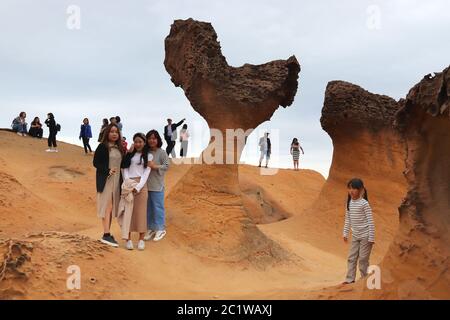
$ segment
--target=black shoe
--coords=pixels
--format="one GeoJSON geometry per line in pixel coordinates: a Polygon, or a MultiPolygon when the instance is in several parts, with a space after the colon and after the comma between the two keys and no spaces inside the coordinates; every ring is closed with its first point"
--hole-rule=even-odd
{"type": "Polygon", "coordinates": [[[103,236],[101,240],[100,241],[104,244],[114,247],[119,247],[119,245],[116,240],[115,240],[113,236],[109,235],[110,236],[103,236]]]}

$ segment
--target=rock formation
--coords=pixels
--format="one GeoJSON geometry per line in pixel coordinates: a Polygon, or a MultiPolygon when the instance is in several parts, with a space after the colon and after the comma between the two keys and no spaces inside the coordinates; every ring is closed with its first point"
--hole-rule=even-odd
{"type": "Polygon", "coordinates": [[[407,153],[405,159],[406,168],[405,175],[408,185],[407,197],[399,208],[400,216],[400,226],[398,234],[383,262],[381,270],[390,276],[384,281],[385,291],[390,292],[390,297],[404,299],[417,298],[448,299],[450,295],[450,192],[450,67],[442,72],[426,76],[422,81],[412,88],[406,98],[400,101],[402,107],[396,115],[395,126],[405,141],[405,149],[407,153]]]}
{"type": "Polygon", "coordinates": [[[172,215],[177,217],[170,223],[187,235],[183,240],[198,254],[227,261],[236,261],[257,256],[272,257],[273,245],[256,227],[244,210],[238,179],[238,162],[247,137],[253,129],[270,119],[279,106],[287,107],[292,104],[297,90],[300,66],[295,57],[259,65],[246,64],[238,68],[229,66],[221,52],[217,36],[211,24],[188,19],[175,21],[165,42],[166,56],[164,64],[175,85],[183,89],[192,106],[207,122],[211,130],[211,140],[201,157],[203,165],[195,165],[186,175],[169,198],[172,215]],[[236,130],[240,129],[247,134],[239,137],[227,135],[227,129],[236,130]],[[205,235],[211,239],[210,243],[204,243],[205,235]],[[217,130],[222,136],[216,135],[212,129],[217,130]],[[218,161],[211,164],[211,157],[218,161]]]}
{"type": "Polygon", "coordinates": [[[327,88],[321,122],[324,129],[333,140],[334,151],[330,175],[312,212],[322,214],[324,221],[331,222],[331,230],[338,237],[342,229],[344,211],[339,209],[339,203],[345,204],[345,182],[355,176],[364,179],[369,192],[369,199],[374,209],[376,223],[382,219],[399,219],[398,230],[376,230],[375,258],[370,262],[377,264],[381,261],[382,291],[365,290],[363,298],[407,299],[412,298],[448,298],[450,285],[450,238],[449,234],[450,216],[450,122],[449,112],[450,100],[450,67],[441,73],[427,76],[409,92],[406,98],[398,102],[386,96],[372,94],[355,85],[339,81],[330,82],[327,88]],[[388,201],[393,212],[379,212],[377,203],[388,201]]]}
{"type": "MultiPolygon", "coordinates": [[[[394,99],[386,96],[371,93],[356,85],[341,81],[332,81],[327,85],[321,120],[322,127],[328,133],[332,140],[334,149],[332,163],[328,178],[315,205],[304,214],[300,228],[305,236],[305,240],[323,237],[323,233],[333,236],[336,241],[341,241],[347,194],[347,184],[350,179],[358,177],[364,180],[373,209],[375,222],[387,226],[377,230],[377,247],[375,251],[375,260],[379,262],[386,252],[397,230],[398,224],[398,217],[397,208],[403,197],[406,189],[406,184],[403,177],[405,151],[400,137],[392,127],[395,116],[400,107],[394,99]],[[314,231],[309,235],[309,230],[315,230],[318,216],[323,220],[322,233],[314,231]]],[[[346,250],[346,246],[342,246],[342,250],[346,250]]],[[[331,248],[323,248],[327,250],[334,250],[331,248]]]]}

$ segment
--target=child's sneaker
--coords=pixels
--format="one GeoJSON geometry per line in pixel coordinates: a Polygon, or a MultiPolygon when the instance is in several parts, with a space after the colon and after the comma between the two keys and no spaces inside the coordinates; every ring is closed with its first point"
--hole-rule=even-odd
{"type": "Polygon", "coordinates": [[[167,232],[164,230],[162,231],[157,231],[153,240],[153,241],[157,242],[160,241],[166,236],[167,232]]]}
{"type": "Polygon", "coordinates": [[[141,239],[138,243],[138,250],[142,251],[143,250],[145,249],[145,242],[142,240],[141,239]]]}

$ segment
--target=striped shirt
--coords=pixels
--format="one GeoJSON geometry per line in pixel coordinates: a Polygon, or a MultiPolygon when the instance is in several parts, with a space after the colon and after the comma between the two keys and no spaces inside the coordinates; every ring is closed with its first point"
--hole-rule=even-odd
{"type": "Polygon", "coordinates": [[[375,242],[375,228],[372,214],[372,210],[368,202],[364,199],[360,199],[356,200],[350,200],[349,206],[349,210],[346,211],[344,229],[343,233],[344,237],[348,238],[350,229],[351,229],[353,238],[358,240],[363,239],[368,239],[369,242],[375,242]]]}

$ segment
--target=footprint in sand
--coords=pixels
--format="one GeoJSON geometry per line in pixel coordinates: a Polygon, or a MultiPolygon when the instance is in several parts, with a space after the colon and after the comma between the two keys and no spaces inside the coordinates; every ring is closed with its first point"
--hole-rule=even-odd
{"type": "Polygon", "coordinates": [[[54,166],[49,169],[49,177],[50,177],[57,180],[64,181],[70,181],[78,178],[85,175],[84,173],[75,169],[69,168],[65,166],[54,166]]]}

